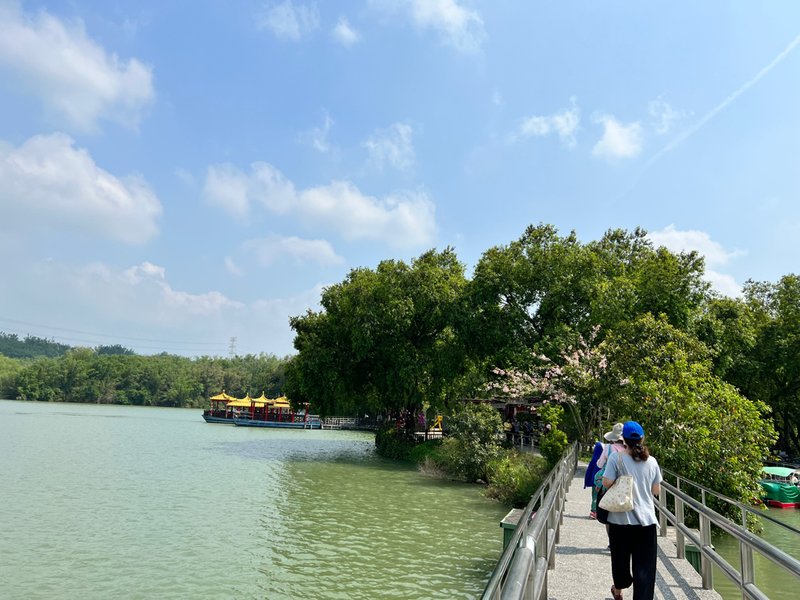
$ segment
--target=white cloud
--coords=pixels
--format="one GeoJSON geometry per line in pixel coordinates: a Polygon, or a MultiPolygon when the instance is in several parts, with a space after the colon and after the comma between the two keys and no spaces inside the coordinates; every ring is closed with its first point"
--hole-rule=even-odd
{"type": "Polygon", "coordinates": [[[380,171],[387,165],[400,170],[407,170],[414,166],[415,156],[412,138],[413,134],[413,128],[407,124],[399,122],[391,125],[387,128],[382,130],[376,130],[362,145],[370,153],[370,163],[380,171]]]}
{"type": "Polygon", "coordinates": [[[498,89],[495,89],[492,94],[491,100],[493,105],[501,108],[504,104],[504,100],[502,95],[498,89]]]}
{"type": "Polygon", "coordinates": [[[363,239],[385,241],[397,247],[412,247],[430,243],[435,235],[435,207],[426,194],[421,192],[409,192],[380,199],[365,195],[354,185],[345,181],[334,181],[326,185],[299,190],[274,167],[267,163],[257,162],[252,164],[250,172],[246,173],[229,164],[209,166],[204,195],[209,203],[221,206],[236,216],[246,215],[252,204],[257,203],[278,214],[294,216],[312,228],[334,231],[347,240],[363,239]]]}
{"type": "Polygon", "coordinates": [[[136,127],[155,98],[152,69],[135,59],[124,60],[106,50],[87,35],[83,22],[79,20],[65,23],[43,10],[30,14],[24,13],[18,2],[4,2],[0,8],[0,67],[10,73],[23,88],[39,97],[46,108],[59,122],[82,131],[94,131],[99,121],[105,119],[116,121],[130,127],[136,127]]]}
{"type": "Polygon", "coordinates": [[[740,250],[726,251],[721,244],[712,240],[709,234],[703,231],[695,230],[677,230],[672,223],[662,230],[648,233],[648,237],[656,247],[664,247],[673,252],[682,252],[695,251],[704,256],[706,265],[705,277],[717,291],[730,296],[738,296],[741,292],[741,287],[731,275],[720,273],[716,268],[727,266],[730,260],[746,253],[740,250]]]}
{"type": "Polygon", "coordinates": [[[161,203],[142,177],[135,175],[118,178],[97,166],[87,150],[75,148],[73,141],[68,135],[58,134],[33,136],[20,147],[0,147],[0,228],[12,231],[78,231],[131,244],[143,243],[158,234],[157,220],[162,211],[161,203]]]}
{"type": "Polygon", "coordinates": [[[332,33],[333,38],[344,46],[349,47],[360,41],[361,37],[357,31],[351,27],[348,21],[345,17],[340,17],[335,27],[333,28],[332,33]]]}
{"type": "Polygon", "coordinates": [[[265,238],[249,240],[243,243],[243,250],[255,256],[259,263],[263,266],[269,266],[273,264],[289,261],[295,264],[317,263],[324,266],[342,264],[345,260],[337,254],[331,244],[325,240],[309,240],[291,236],[286,237],[277,235],[271,235],[265,238]]]}
{"type": "Polygon", "coordinates": [[[580,110],[577,105],[575,98],[570,98],[571,108],[565,108],[554,114],[546,116],[533,116],[523,119],[516,133],[511,136],[511,141],[515,141],[518,137],[545,136],[555,132],[564,146],[571,148],[576,145],[575,133],[578,129],[580,121],[580,110]]]}
{"type": "Polygon", "coordinates": [[[239,267],[237,263],[230,257],[224,257],[224,264],[228,272],[234,275],[239,277],[244,276],[245,273],[243,269],[239,267]]]}
{"type": "Polygon", "coordinates": [[[164,351],[191,356],[206,354],[227,355],[230,337],[236,337],[236,348],[239,353],[268,352],[283,355],[292,352],[293,333],[288,322],[290,316],[303,314],[309,309],[318,310],[324,284],[319,283],[307,289],[283,294],[278,286],[269,286],[276,295],[245,302],[230,297],[219,291],[192,291],[174,288],[164,267],[145,262],[128,268],[116,268],[103,263],[75,266],[54,260],[26,261],[23,256],[21,260],[0,260],[0,279],[14,282],[14,293],[2,295],[2,312],[19,320],[38,324],[21,332],[86,346],[118,343],[142,353],[150,354],[164,351]],[[64,329],[99,333],[69,334],[64,329]],[[43,293],[43,290],[57,290],[59,293],[43,293]]]}
{"type": "Polygon", "coordinates": [[[324,122],[322,127],[316,127],[302,133],[298,136],[301,142],[309,144],[321,153],[326,153],[330,151],[331,147],[327,137],[334,122],[326,112],[324,116],[324,122]]]}
{"type": "Polygon", "coordinates": [[[592,119],[597,123],[601,123],[604,127],[604,132],[602,137],[593,148],[594,155],[610,159],[621,158],[632,158],[637,156],[642,152],[643,136],[643,130],[641,124],[637,121],[624,125],[610,115],[601,115],[592,119]]]}
{"type": "Polygon", "coordinates": [[[185,185],[189,187],[193,187],[196,183],[193,174],[189,170],[179,167],[174,170],[175,176],[185,185]]]}
{"type": "Polygon", "coordinates": [[[648,112],[654,120],[654,129],[657,134],[662,135],[670,132],[675,124],[687,116],[687,112],[674,110],[670,104],[659,99],[648,102],[648,112]]]}
{"type": "Polygon", "coordinates": [[[486,36],[483,20],[478,12],[464,7],[456,0],[371,0],[371,4],[383,11],[392,12],[402,11],[408,14],[416,26],[421,30],[432,29],[437,31],[444,43],[464,52],[474,52],[479,51],[486,36]]]}
{"type": "Polygon", "coordinates": [[[709,111],[697,122],[670,141],[647,161],[645,168],[648,168],[657,162],[663,155],[677,147],[702,128],[757,83],[773,69],[789,56],[800,43],[800,35],[796,35],[785,48],[753,77],[742,85],[709,111]]]}
{"type": "Polygon", "coordinates": [[[246,217],[249,211],[249,194],[248,189],[251,184],[249,178],[231,164],[221,164],[209,166],[203,191],[203,197],[210,204],[219,206],[231,215],[241,218],[246,217]]]}
{"type": "Polygon", "coordinates": [[[723,274],[711,269],[706,269],[704,277],[711,285],[712,289],[726,296],[733,297],[741,296],[742,292],[742,286],[738,284],[733,276],[728,274],[723,274]]]}
{"type": "Polygon", "coordinates": [[[282,3],[266,5],[260,15],[257,16],[257,26],[261,29],[269,29],[277,38],[298,41],[306,35],[319,28],[320,24],[319,14],[315,5],[308,6],[301,4],[295,6],[291,0],[286,0],[282,3]]]}

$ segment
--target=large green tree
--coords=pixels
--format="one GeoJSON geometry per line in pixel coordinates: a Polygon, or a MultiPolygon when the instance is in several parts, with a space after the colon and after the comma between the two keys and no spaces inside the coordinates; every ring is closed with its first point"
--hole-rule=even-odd
{"type": "Polygon", "coordinates": [[[748,282],[745,286],[744,294],[752,313],[756,331],[755,343],[746,360],[741,361],[735,374],[737,383],[749,396],[762,400],[772,408],[775,422],[780,435],[779,446],[793,456],[800,456],[800,277],[793,274],[782,277],[776,284],[765,282],[748,282]]]}
{"type": "Polygon", "coordinates": [[[363,268],[352,270],[344,281],[325,289],[321,300],[322,310],[293,318],[289,321],[296,333],[295,346],[298,352],[287,369],[287,385],[290,396],[295,400],[308,401],[323,414],[342,414],[408,411],[416,412],[426,403],[436,408],[442,407],[453,395],[460,379],[468,369],[467,359],[453,325],[461,308],[460,299],[466,282],[463,265],[458,261],[453,250],[448,248],[440,252],[430,250],[408,264],[401,261],[382,261],[375,270],[363,268]]]}
{"type": "Polygon", "coordinates": [[[759,496],[758,480],[763,463],[776,436],[766,404],[744,397],[732,386],[713,374],[709,349],[691,335],[669,324],[664,316],[657,318],[647,314],[617,329],[601,344],[610,364],[607,373],[609,384],[604,390],[605,400],[616,420],[634,419],[642,423],[647,433],[647,441],[661,465],[746,503],[759,496]]]}

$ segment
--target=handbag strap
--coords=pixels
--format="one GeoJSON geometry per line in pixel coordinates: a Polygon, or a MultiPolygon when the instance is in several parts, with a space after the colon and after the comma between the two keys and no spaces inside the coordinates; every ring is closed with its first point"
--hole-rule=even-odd
{"type": "MultiPolygon", "coordinates": [[[[617,467],[618,471],[622,469],[622,475],[628,475],[627,470],[625,467],[624,462],[621,457],[621,452],[617,452],[617,467]]],[[[620,473],[618,472],[618,476],[620,473]]]]}

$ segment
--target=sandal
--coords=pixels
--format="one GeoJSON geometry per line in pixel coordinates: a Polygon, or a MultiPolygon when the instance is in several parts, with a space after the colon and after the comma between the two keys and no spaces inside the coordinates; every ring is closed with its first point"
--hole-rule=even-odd
{"type": "Polygon", "coordinates": [[[617,589],[612,584],[611,590],[610,590],[614,600],[623,600],[622,591],[617,589]]]}

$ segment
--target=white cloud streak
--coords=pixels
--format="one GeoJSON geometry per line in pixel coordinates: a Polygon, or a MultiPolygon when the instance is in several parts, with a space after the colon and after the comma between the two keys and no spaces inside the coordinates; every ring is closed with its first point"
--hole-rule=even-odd
{"type": "Polygon", "coordinates": [[[27,231],[54,231],[90,234],[130,244],[144,243],[158,233],[157,221],[162,212],[162,207],[157,197],[142,177],[135,175],[119,178],[98,167],[85,149],[74,148],[74,140],[64,134],[33,136],[18,148],[0,148],[0,230],[27,231]]]}
{"type": "Polygon", "coordinates": [[[243,243],[242,248],[246,253],[255,256],[260,265],[266,267],[278,263],[290,262],[296,265],[315,263],[325,266],[344,264],[344,259],[336,253],[331,244],[325,240],[310,240],[292,236],[281,236],[273,234],[264,238],[249,240],[243,243]]]}
{"type": "Polygon", "coordinates": [[[751,88],[785,59],[800,43],[800,35],[798,35],[768,64],[753,77],[708,112],[696,123],[669,142],[647,161],[645,169],[650,167],[666,153],[671,151],[688,139],[731,104],[740,96],[751,88]]]}
{"type": "Polygon", "coordinates": [[[34,14],[24,14],[19,2],[11,1],[0,4],[0,67],[19,83],[21,88],[40,98],[46,110],[61,126],[82,131],[96,131],[100,120],[111,120],[136,129],[155,97],[152,68],[135,59],[124,60],[106,50],[87,35],[82,21],[64,22],[42,10],[34,14]]]}

